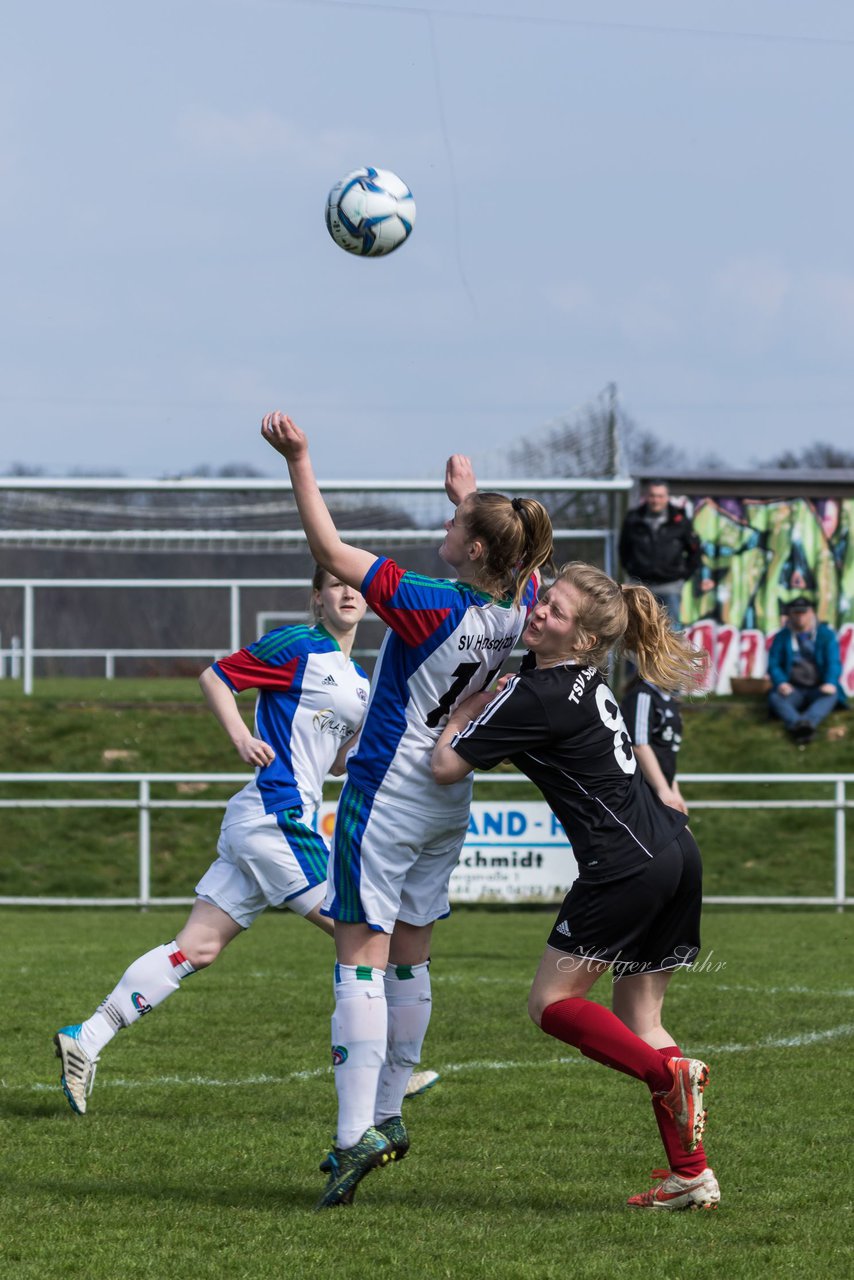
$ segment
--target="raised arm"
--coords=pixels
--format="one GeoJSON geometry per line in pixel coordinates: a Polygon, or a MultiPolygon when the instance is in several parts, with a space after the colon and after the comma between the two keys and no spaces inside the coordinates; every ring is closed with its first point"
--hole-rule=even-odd
{"type": "Polygon", "coordinates": [[[358,590],[361,586],[368,571],[378,558],[371,553],[342,541],[318,487],[310,457],[306,436],[288,416],[277,411],[265,415],[262,424],[262,436],[286,459],[298,509],[312,556],[319,565],[337,578],[358,590]]]}
{"type": "Polygon", "coordinates": [[[445,488],[448,498],[456,507],[471,493],[477,490],[477,485],[471,461],[467,456],[454,454],[447,460],[445,475],[445,488]]]}

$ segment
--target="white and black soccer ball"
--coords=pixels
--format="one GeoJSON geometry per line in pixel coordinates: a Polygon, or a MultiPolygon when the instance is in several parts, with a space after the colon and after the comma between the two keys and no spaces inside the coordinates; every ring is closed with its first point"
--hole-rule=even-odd
{"type": "Polygon", "coordinates": [[[326,211],[327,229],[338,246],[358,256],[379,256],[387,254],[399,247],[410,235],[414,224],[416,212],[413,196],[406,184],[391,171],[367,167],[350,173],[334,186],[328,196],[326,211]]]}

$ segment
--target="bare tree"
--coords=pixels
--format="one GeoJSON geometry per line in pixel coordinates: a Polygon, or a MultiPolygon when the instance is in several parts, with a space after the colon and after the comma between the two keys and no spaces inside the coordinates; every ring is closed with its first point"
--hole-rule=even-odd
{"type": "MultiPolygon", "coordinates": [[[[559,420],[534,436],[522,440],[507,454],[511,467],[517,474],[564,477],[579,476],[595,478],[660,471],[664,473],[679,469],[719,471],[726,469],[726,463],[714,453],[691,459],[682,447],[663,440],[650,429],[642,428],[618,403],[615,387],[609,386],[600,396],[570,417],[559,420]]],[[[607,518],[607,499],[601,494],[564,495],[549,504],[553,517],[580,527],[597,525],[607,518]]]]}
{"type": "Polygon", "coordinates": [[[211,478],[236,479],[253,478],[266,478],[267,473],[251,464],[240,462],[231,462],[212,469],[210,465],[202,464],[180,473],[178,478],[195,478],[204,479],[211,478]]]}
{"type": "Polygon", "coordinates": [[[800,451],[787,450],[755,464],[761,468],[770,469],[797,470],[854,469],[854,452],[842,449],[828,442],[817,441],[803,447],[800,451]]]}
{"type": "Polygon", "coordinates": [[[686,458],[684,450],[675,445],[664,442],[652,430],[641,428],[633,418],[625,412],[621,412],[619,421],[622,454],[621,461],[624,470],[631,474],[640,471],[648,472],[655,469],[666,471],[685,465],[686,458]]]}
{"type": "Polygon", "coordinates": [[[10,477],[35,477],[44,476],[46,472],[44,467],[31,465],[17,462],[10,465],[4,474],[10,477]]]}

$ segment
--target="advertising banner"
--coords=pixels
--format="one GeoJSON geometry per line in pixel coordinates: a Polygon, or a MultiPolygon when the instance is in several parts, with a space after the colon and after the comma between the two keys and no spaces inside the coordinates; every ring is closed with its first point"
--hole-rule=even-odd
{"type": "MultiPolygon", "coordinates": [[[[475,801],[472,806],[468,832],[459,863],[451,878],[450,895],[452,902],[507,902],[560,902],[577,876],[577,867],[567,838],[562,828],[544,802],[519,802],[499,800],[491,802],[475,801]]],[[[330,839],[334,823],[335,804],[323,804],[320,817],[321,831],[330,839]]]]}

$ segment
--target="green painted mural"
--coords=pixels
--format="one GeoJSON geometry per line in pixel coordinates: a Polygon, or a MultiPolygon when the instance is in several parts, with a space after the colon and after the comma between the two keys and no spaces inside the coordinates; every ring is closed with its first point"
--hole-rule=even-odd
{"type": "Polygon", "coordinates": [[[806,595],[814,601],[819,617],[839,627],[854,620],[854,499],[818,499],[757,500],[733,498],[704,498],[694,508],[694,525],[703,547],[703,568],[685,588],[682,606],[683,621],[688,625],[706,620],[770,635],[780,627],[785,604],[795,596],[806,595]]]}

